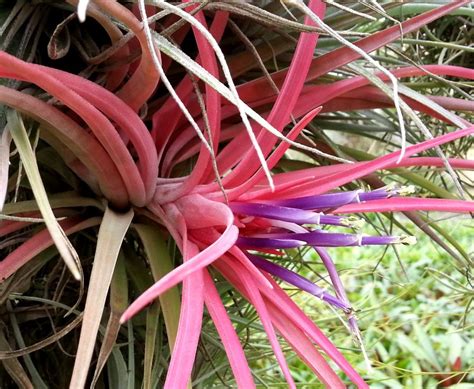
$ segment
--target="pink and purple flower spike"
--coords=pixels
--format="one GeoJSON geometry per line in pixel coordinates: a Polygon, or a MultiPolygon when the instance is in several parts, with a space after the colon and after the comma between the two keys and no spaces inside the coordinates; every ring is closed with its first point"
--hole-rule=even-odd
{"type": "Polygon", "coordinates": [[[350,325],[354,332],[358,331],[353,312],[334,264],[324,247],[330,247],[403,244],[415,244],[415,238],[410,236],[370,236],[361,234],[337,233],[322,230],[320,226],[360,227],[361,220],[354,217],[344,217],[323,213],[351,203],[358,203],[378,200],[401,195],[411,192],[411,187],[405,187],[399,188],[391,186],[368,192],[358,191],[334,193],[258,203],[233,202],[229,206],[235,214],[240,216],[241,227],[239,236],[236,245],[245,250],[248,257],[252,263],[260,269],[290,284],[319,298],[334,307],[341,309],[350,316],[350,325]],[[304,277],[269,260],[248,252],[291,249],[311,245],[321,258],[323,263],[327,270],[337,296],[332,295],[322,288],[304,277]]]}
{"type": "Polygon", "coordinates": [[[362,234],[334,233],[320,229],[312,229],[307,225],[315,225],[319,226],[328,225],[347,227],[359,227],[360,219],[326,214],[321,210],[331,210],[350,203],[372,201],[391,197],[408,192],[406,188],[385,187],[371,192],[356,191],[335,193],[261,203],[244,203],[234,202],[229,205],[235,214],[241,215],[241,221],[243,225],[240,236],[236,243],[239,247],[246,249],[282,249],[295,248],[303,246],[328,247],[339,247],[373,245],[410,244],[415,242],[414,237],[400,236],[369,236],[362,234]],[[252,228],[253,223],[258,223],[258,228],[252,228]],[[262,222],[267,228],[262,231],[262,222]]]}

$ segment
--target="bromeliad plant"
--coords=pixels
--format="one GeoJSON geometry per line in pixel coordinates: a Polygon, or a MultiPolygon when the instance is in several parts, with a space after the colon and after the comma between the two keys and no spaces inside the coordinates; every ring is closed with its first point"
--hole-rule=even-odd
{"type": "MultiPolygon", "coordinates": [[[[69,15],[50,35],[47,52],[52,59],[69,56],[73,44],[90,65],[79,74],[36,62],[41,57],[24,53],[36,50],[43,24],[24,21],[35,10],[23,2],[17,4],[1,29],[9,32],[3,44],[7,50],[22,23],[29,23],[28,31],[39,36],[25,41],[21,53],[0,52],[0,76],[7,81],[0,88],[0,100],[5,107],[6,123],[1,135],[0,192],[2,251],[4,257],[0,264],[3,302],[11,317],[14,310],[9,298],[33,287],[29,279],[49,269],[54,275],[62,268],[52,260],[56,249],[80,287],[78,302],[69,304],[68,311],[79,316],[42,345],[52,344],[82,322],[70,387],[84,387],[89,377],[95,385],[109,356],[124,359],[113,345],[123,332],[121,324],[128,323],[129,367],[133,364],[133,326],[143,326],[143,317],[137,314],[147,306],[143,382],[144,387],[183,388],[190,384],[206,309],[216,329],[239,388],[255,387],[250,366],[216,283],[224,279],[255,309],[289,387],[296,387],[278,338],[278,333],[327,388],[346,387],[346,377],[358,387],[369,387],[360,375],[280,285],[280,280],[316,296],[347,318],[351,332],[362,348],[362,340],[355,314],[327,247],[406,244],[415,243],[413,236],[368,236],[361,233],[360,219],[351,215],[370,212],[404,212],[427,233],[436,236],[418,213],[424,211],[473,213],[474,202],[467,200],[455,171],[473,169],[473,161],[446,157],[442,145],[472,137],[474,125],[454,111],[474,109],[471,101],[460,98],[425,96],[399,83],[399,79],[429,75],[437,79],[449,77],[464,81],[474,79],[474,70],[454,65],[406,66],[386,69],[367,55],[467,5],[469,1],[453,1],[356,40],[336,32],[335,27],[347,28],[346,9],[328,12],[334,28],[323,21],[328,11],[323,1],[284,1],[295,21],[277,14],[286,7],[265,9],[245,3],[185,1],[180,4],[156,1],[128,6],[111,0],[66,1],[64,9],[77,12],[82,25],[69,15]],[[338,149],[328,140],[310,133],[316,115],[378,108],[395,112],[394,123],[399,124],[401,148],[380,157],[353,159],[355,151],[338,149]],[[416,187],[384,184],[380,172],[421,166],[445,168],[459,194],[442,198],[408,197],[416,187]],[[264,46],[253,47],[262,27],[251,28],[246,36],[236,22],[239,18],[274,28],[279,34],[297,33],[297,43],[288,67],[270,74],[266,66],[273,53],[264,46]],[[279,264],[283,256],[300,247],[313,247],[326,268],[334,293],[279,264]],[[163,317],[170,357],[165,380],[158,379],[159,358],[166,357],[157,328],[163,317]],[[306,161],[319,161],[303,168],[284,170],[290,145],[306,155],[306,161]],[[241,39],[249,51],[232,56],[222,53],[229,48],[227,31],[241,39]],[[102,52],[85,27],[105,30],[112,45],[102,52]],[[419,117],[419,113],[453,129],[435,136],[419,117]],[[341,45],[324,53],[317,51],[319,33],[341,45]],[[100,326],[109,293],[110,314],[107,326],[100,326]],[[8,151],[12,139],[19,157],[13,156],[9,175],[8,151]],[[87,258],[91,241],[96,242],[90,274],[87,258]],[[172,245],[178,248],[183,263],[172,260],[172,245]],[[86,282],[87,294],[83,314],[78,312],[86,282]],[[103,339],[97,358],[93,358],[99,333],[103,339]],[[363,181],[370,189],[342,190],[349,185],[361,186],[363,181]],[[97,360],[94,376],[88,377],[92,360],[97,360]],[[255,77],[252,70],[260,66],[265,76],[255,77]],[[373,67],[370,71],[359,66],[358,59],[373,67]],[[404,128],[415,125],[422,137],[404,128]],[[335,365],[346,375],[342,378],[335,370],[335,365]],[[129,297],[140,295],[128,306],[129,297]],[[435,149],[435,156],[423,153],[435,149]],[[69,242],[74,233],[76,246],[69,242]]],[[[16,382],[32,384],[16,357],[30,352],[1,351],[6,369],[16,382]]],[[[26,363],[35,387],[44,385],[43,379],[32,363],[26,363]]],[[[287,52],[289,46],[270,34],[276,54],[287,52]]],[[[381,14],[393,21],[382,7],[372,4],[368,16],[381,14]]],[[[57,291],[73,283],[62,273],[57,291]]],[[[351,16],[366,17],[355,9],[351,16]]],[[[453,250],[437,237],[443,248],[453,250]]]]}

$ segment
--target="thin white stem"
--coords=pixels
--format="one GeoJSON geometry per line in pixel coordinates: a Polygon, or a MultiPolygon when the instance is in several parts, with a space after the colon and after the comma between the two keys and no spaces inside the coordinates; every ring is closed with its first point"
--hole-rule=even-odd
{"type": "Polygon", "coordinates": [[[287,2],[297,7],[309,17],[316,24],[323,30],[329,34],[342,44],[350,48],[371,63],[376,68],[388,77],[394,89],[391,91],[390,96],[394,102],[394,106],[397,114],[401,135],[401,152],[397,162],[398,163],[403,159],[406,147],[406,132],[404,120],[401,108],[400,107],[400,99],[398,93],[398,81],[394,75],[374,60],[363,50],[345,39],[341,35],[326,24],[309,8],[300,0],[288,0],[287,2]]]}
{"type": "MultiPolygon", "coordinates": [[[[155,42],[161,51],[174,60],[184,66],[204,82],[212,87],[217,91],[225,98],[234,105],[238,104],[235,97],[228,88],[201,66],[193,60],[177,47],[172,44],[165,38],[153,31],[155,42]]],[[[354,163],[348,160],[324,153],[313,147],[309,147],[289,139],[282,134],[259,114],[242,101],[242,107],[247,115],[266,130],[281,140],[299,149],[308,151],[314,154],[322,156],[335,161],[346,163],[354,163]]]]}
{"type": "MultiPolygon", "coordinates": [[[[235,104],[237,108],[248,135],[260,161],[260,163],[269,183],[270,187],[274,190],[274,183],[264,155],[257,140],[250,123],[243,103],[239,96],[224,55],[217,42],[209,31],[194,17],[183,10],[173,5],[161,0],[154,1],[159,7],[171,10],[177,15],[187,21],[201,33],[209,43],[214,51],[221,65],[225,79],[234,98],[235,104]]],[[[144,0],[140,0],[141,4],[144,0]]]]}
{"type": "MultiPolygon", "coordinates": [[[[180,98],[169,81],[162,67],[160,59],[158,57],[153,40],[151,30],[147,22],[143,23],[145,35],[146,35],[148,48],[152,56],[153,62],[160,75],[160,77],[168,91],[191,125],[192,126],[201,142],[205,145],[206,148],[212,156],[212,150],[203,133],[189,111],[180,98]]],[[[148,19],[146,12],[144,0],[139,0],[138,4],[141,17],[144,22],[148,19]]]]}
{"type": "Polygon", "coordinates": [[[79,0],[77,7],[77,12],[78,18],[81,23],[84,22],[86,18],[87,8],[89,4],[90,0],[79,0]]]}

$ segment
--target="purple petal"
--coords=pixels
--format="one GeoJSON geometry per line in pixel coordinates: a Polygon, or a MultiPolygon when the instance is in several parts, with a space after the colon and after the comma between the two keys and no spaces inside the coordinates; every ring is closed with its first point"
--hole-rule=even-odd
{"type": "Polygon", "coordinates": [[[234,202],[229,205],[233,212],[244,215],[268,218],[269,219],[278,220],[295,223],[300,225],[307,224],[323,224],[341,226],[350,226],[352,222],[350,218],[333,215],[326,215],[305,210],[268,204],[256,203],[248,203],[234,202]]]}
{"type": "MultiPolygon", "coordinates": [[[[268,237],[262,238],[257,237],[247,238],[245,239],[252,239],[252,244],[259,245],[254,247],[265,247],[270,248],[270,246],[264,246],[270,241],[275,242],[275,245],[279,243],[275,241],[284,241],[282,242],[293,241],[304,242],[308,245],[314,246],[329,247],[361,246],[368,245],[384,245],[401,243],[408,244],[412,243],[412,237],[384,236],[369,236],[349,234],[339,233],[330,233],[326,231],[317,230],[306,233],[282,233],[268,234],[268,237]]],[[[301,245],[290,247],[297,247],[301,245]]],[[[276,248],[274,245],[272,248],[276,248]]]]}
{"type": "Polygon", "coordinates": [[[348,304],[349,302],[344,288],[341,280],[337,271],[336,267],[327,250],[323,248],[318,247],[314,247],[315,250],[320,257],[326,269],[327,270],[335,291],[338,298],[348,304]]]}
{"type": "Polygon", "coordinates": [[[334,193],[320,195],[308,196],[298,198],[282,200],[272,201],[272,204],[288,207],[297,208],[305,210],[314,210],[330,208],[334,208],[357,201],[357,195],[362,192],[357,190],[358,191],[353,191],[334,193]]]}
{"type": "MultiPolygon", "coordinates": [[[[315,251],[317,252],[321,259],[324,265],[327,270],[335,291],[338,299],[342,302],[349,307],[351,307],[350,303],[341,280],[337,271],[336,267],[327,250],[321,247],[314,247],[315,251]]],[[[355,337],[359,333],[360,333],[356,318],[352,314],[349,318],[349,326],[355,337]]]]}
{"type": "Polygon", "coordinates": [[[306,241],[310,245],[314,246],[331,247],[358,246],[360,242],[360,236],[358,235],[337,233],[330,233],[323,231],[315,231],[305,234],[294,234],[298,236],[293,239],[300,239],[306,241]]]}
{"type": "Polygon", "coordinates": [[[286,207],[297,208],[304,210],[319,210],[331,208],[336,208],[351,203],[375,200],[396,196],[400,194],[411,193],[413,188],[409,187],[405,187],[397,188],[393,186],[388,186],[369,192],[364,192],[361,190],[324,194],[283,200],[272,201],[272,204],[286,207]]]}
{"type": "Polygon", "coordinates": [[[299,224],[319,224],[321,215],[319,213],[293,208],[274,205],[257,203],[244,203],[234,202],[229,205],[233,212],[245,215],[261,217],[291,222],[299,224]]]}
{"type": "Polygon", "coordinates": [[[337,307],[347,311],[351,309],[349,306],[341,301],[336,297],[329,294],[322,288],[318,286],[304,277],[294,272],[260,257],[249,254],[247,254],[252,263],[261,269],[300,289],[309,293],[337,307]]]}
{"type": "Polygon", "coordinates": [[[307,242],[289,238],[288,239],[282,238],[264,238],[244,237],[240,236],[236,241],[236,245],[242,248],[255,249],[262,248],[279,249],[283,249],[294,248],[306,245],[307,242]]]}

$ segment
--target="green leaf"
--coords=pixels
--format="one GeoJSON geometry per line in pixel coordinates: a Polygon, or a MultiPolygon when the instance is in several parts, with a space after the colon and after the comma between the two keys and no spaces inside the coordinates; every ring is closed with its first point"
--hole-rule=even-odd
{"type": "Polygon", "coordinates": [[[439,361],[436,353],[433,348],[432,342],[426,332],[416,321],[413,325],[416,338],[417,338],[420,345],[423,349],[428,357],[428,359],[431,365],[440,371],[443,370],[439,361]]]}
{"type": "Polygon", "coordinates": [[[113,348],[111,362],[107,364],[108,382],[110,388],[123,389],[127,389],[128,377],[128,372],[127,365],[122,355],[122,354],[118,348],[113,348]]]}
{"type": "MultiPolygon", "coordinates": [[[[104,210],[103,204],[98,199],[82,197],[75,192],[62,192],[50,196],[48,200],[51,207],[52,208],[85,207],[94,207],[100,210],[104,210]]],[[[5,215],[12,215],[18,213],[25,213],[39,210],[39,206],[36,200],[29,200],[25,201],[21,201],[13,203],[6,203],[2,213],[5,215]]]]}
{"type": "Polygon", "coordinates": [[[116,342],[120,329],[120,317],[128,305],[128,282],[125,268],[125,264],[123,254],[120,253],[117,260],[110,287],[110,302],[111,310],[107,326],[101,347],[94,376],[90,387],[95,387],[100,374],[110,355],[116,342]]]}
{"type": "MultiPolygon", "coordinates": [[[[2,361],[3,366],[8,373],[15,382],[20,388],[33,389],[34,387],[20,363],[17,358],[9,358],[2,361]]],[[[3,329],[0,332],[0,348],[3,350],[10,350],[10,346],[5,336],[3,329]]]]}
{"type": "Polygon", "coordinates": [[[402,333],[398,333],[397,336],[399,345],[413,355],[416,359],[424,361],[429,363],[433,367],[437,369],[438,371],[442,371],[442,369],[439,365],[438,361],[432,358],[432,356],[430,352],[423,347],[425,346],[414,342],[411,338],[402,333]]]}
{"type": "Polygon", "coordinates": [[[159,321],[160,306],[156,301],[147,309],[146,326],[145,346],[144,361],[144,367],[143,384],[144,388],[152,387],[153,377],[153,363],[155,354],[156,342],[156,336],[158,331],[159,321]]]}
{"type": "Polygon", "coordinates": [[[423,389],[422,369],[420,365],[416,359],[412,359],[411,362],[411,367],[413,371],[412,380],[412,386],[410,386],[414,389],[423,389]]]}
{"type": "MultiPolygon", "coordinates": [[[[41,376],[35,366],[29,354],[25,354],[23,358],[28,371],[31,377],[34,388],[41,389],[47,389],[48,387],[43,380],[41,376]]],[[[21,330],[18,324],[15,313],[11,312],[9,316],[10,316],[10,321],[13,328],[15,338],[16,342],[20,348],[25,348],[26,346],[22,335],[21,330]]],[[[9,311],[11,307],[11,302],[8,302],[9,311]]]]}
{"type": "MultiPolygon", "coordinates": [[[[156,228],[148,225],[137,224],[133,226],[141,238],[155,281],[160,279],[173,269],[173,264],[171,259],[164,239],[156,228]]],[[[176,337],[180,312],[180,299],[178,289],[175,287],[158,297],[162,308],[170,348],[172,351],[176,337]]]]}

